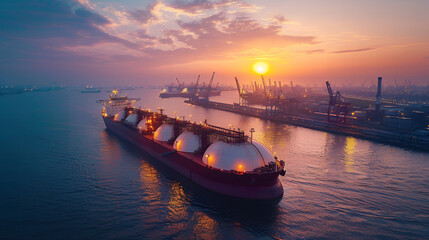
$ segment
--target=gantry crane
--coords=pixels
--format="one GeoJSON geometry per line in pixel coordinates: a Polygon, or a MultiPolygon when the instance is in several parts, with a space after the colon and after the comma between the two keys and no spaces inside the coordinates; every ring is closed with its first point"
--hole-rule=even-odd
{"type": "Polygon", "coordinates": [[[205,98],[207,101],[209,98],[210,94],[213,81],[215,73],[214,71],[211,78],[211,79],[208,86],[207,91],[205,98]]]}
{"type": "Polygon", "coordinates": [[[198,88],[200,76],[199,74],[193,91],[190,97],[190,100],[195,100],[199,97],[197,96],[198,94],[198,88]]]}
{"type": "Polygon", "coordinates": [[[240,84],[236,76],[235,78],[236,84],[239,95],[239,105],[246,106],[250,105],[248,103],[248,96],[250,95],[246,94],[245,90],[240,87],[240,84]]]}
{"type": "Polygon", "coordinates": [[[182,89],[184,88],[184,81],[183,84],[181,83],[180,82],[178,78],[176,78],[176,80],[178,83],[179,88],[182,89]]]}
{"type": "Polygon", "coordinates": [[[329,96],[328,118],[328,121],[331,122],[342,123],[346,123],[347,118],[348,110],[351,106],[350,102],[349,102],[341,95],[339,91],[337,91],[335,95],[334,95],[330,85],[329,81],[326,81],[326,84],[329,96]],[[331,113],[335,113],[335,118],[334,121],[331,117],[331,113]]]}

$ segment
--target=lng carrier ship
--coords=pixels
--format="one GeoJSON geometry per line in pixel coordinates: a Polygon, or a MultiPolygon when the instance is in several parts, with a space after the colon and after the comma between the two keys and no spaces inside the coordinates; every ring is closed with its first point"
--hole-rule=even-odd
{"type": "Polygon", "coordinates": [[[113,91],[108,100],[101,100],[97,102],[104,105],[102,114],[107,130],[123,138],[149,154],[159,161],[170,167],[193,182],[207,189],[224,195],[246,199],[261,200],[274,200],[283,197],[283,187],[279,179],[279,175],[285,175],[284,161],[278,159],[262,144],[245,135],[243,131],[238,131],[219,127],[204,123],[198,124],[180,119],[166,116],[161,109],[157,112],[133,107],[133,102],[140,100],[136,98],[130,98],[117,92],[113,91]]]}

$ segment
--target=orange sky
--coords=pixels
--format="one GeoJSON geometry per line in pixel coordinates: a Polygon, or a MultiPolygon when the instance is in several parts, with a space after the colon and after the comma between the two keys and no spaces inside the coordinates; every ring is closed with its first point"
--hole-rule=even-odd
{"type": "Polygon", "coordinates": [[[252,69],[253,63],[262,60],[270,64],[270,69],[266,77],[287,82],[292,80],[299,84],[316,84],[328,80],[340,83],[359,85],[382,76],[388,82],[409,80],[417,84],[429,84],[429,13],[429,1],[417,0],[409,1],[369,0],[359,1],[346,0],[338,1],[247,1],[241,0],[197,1],[118,1],[80,0],[76,2],[70,0],[66,5],[57,7],[40,5],[27,9],[24,13],[28,17],[22,20],[20,11],[13,11],[16,16],[7,16],[12,26],[5,30],[6,41],[11,41],[7,50],[11,51],[11,58],[3,57],[2,72],[20,70],[16,73],[7,73],[9,78],[28,84],[30,74],[33,80],[52,82],[60,77],[68,84],[116,85],[121,84],[139,85],[169,83],[178,77],[187,82],[194,81],[199,73],[209,79],[211,72],[215,71],[217,80],[232,85],[236,75],[243,84],[260,79],[252,69]],[[20,54],[12,54],[14,43],[20,54]],[[40,12],[47,20],[40,20],[40,12]]]}

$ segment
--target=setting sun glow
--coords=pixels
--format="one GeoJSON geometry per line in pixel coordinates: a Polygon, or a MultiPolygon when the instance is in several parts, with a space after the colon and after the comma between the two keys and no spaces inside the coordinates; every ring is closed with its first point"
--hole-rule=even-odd
{"type": "Polygon", "coordinates": [[[253,64],[253,71],[257,73],[262,75],[267,73],[269,69],[269,67],[268,63],[264,62],[257,62],[253,64]]]}

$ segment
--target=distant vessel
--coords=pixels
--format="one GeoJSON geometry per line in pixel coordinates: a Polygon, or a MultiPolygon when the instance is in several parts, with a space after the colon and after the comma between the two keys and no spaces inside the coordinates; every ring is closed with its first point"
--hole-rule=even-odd
{"type": "Polygon", "coordinates": [[[210,82],[207,86],[198,87],[200,76],[199,74],[197,81],[195,85],[189,87],[185,87],[185,83],[183,81],[182,83],[176,78],[177,83],[178,81],[178,86],[175,86],[172,84],[161,90],[160,95],[161,98],[180,97],[187,98],[191,98],[199,96],[203,96],[207,97],[212,96],[218,96],[221,94],[221,90],[218,88],[219,82],[215,88],[212,88],[212,85],[215,72],[213,72],[210,82]]]}
{"type": "Polygon", "coordinates": [[[135,90],[135,88],[130,86],[122,88],[119,90],[135,90]]]}
{"type": "Polygon", "coordinates": [[[156,159],[175,170],[182,175],[197,184],[212,191],[229,196],[257,200],[274,200],[283,197],[283,187],[278,177],[285,174],[284,163],[273,156],[269,150],[260,143],[245,135],[243,131],[239,131],[213,126],[206,123],[197,124],[177,118],[172,118],[164,115],[162,109],[157,112],[134,108],[133,103],[138,100],[125,97],[119,98],[115,92],[106,100],[97,101],[104,105],[102,116],[108,131],[118,135],[151,155],[156,159]]]}
{"type": "Polygon", "coordinates": [[[101,91],[100,89],[94,88],[91,86],[85,86],[87,87],[83,90],[81,90],[81,93],[100,93],[101,91]]]}
{"type": "Polygon", "coordinates": [[[128,107],[132,107],[135,102],[140,100],[140,98],[129,98],[126,94],[115,89],[116,90],[113,90],[109,96],[109,99],[105,100],[98,100],[97,103],[104,105],[103,110],[103,115],[109,116],[113,116],[122,110],[123,110],[128,107]]]}
{"type": "Polygon", "coordinates": [[[20,94],[24,92],[24,89],[11,87],[7,86],[0,86],[0,95],[13,94],[20,94]]]}
{"type": "MultiPolygon", "coordinates": [[[[207,95],[207,90],[206,88],[202,88],[188,87],[183,88],[175,86],[167,86],[166,88],[162,89],[159,96],[162,98],[180,97],[185,98],[189,98],[193,96],[194,96],[194,94],[202,95],[207,95]]],[[[217,89],[211,89],[209,95],[210,96],[220,96],[221,94],[221,90],[217,89]]]]}

